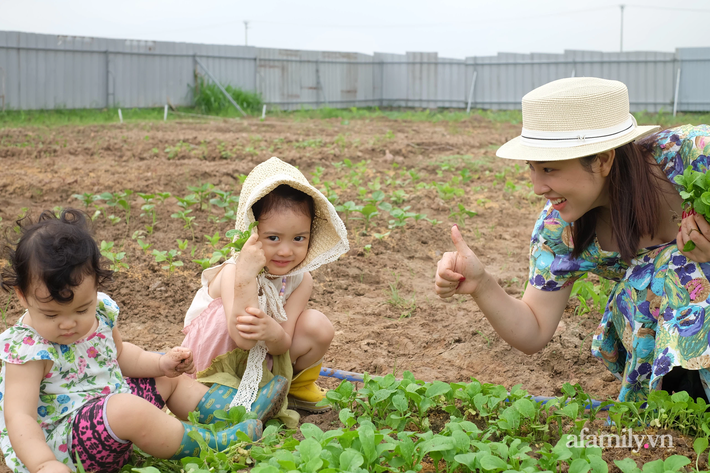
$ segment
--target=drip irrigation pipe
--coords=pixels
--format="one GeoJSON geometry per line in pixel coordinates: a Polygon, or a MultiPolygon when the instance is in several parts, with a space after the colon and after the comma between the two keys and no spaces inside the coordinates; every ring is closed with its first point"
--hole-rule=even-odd
{"type": "MultiPolygon", "coordinates": [[[[328,377],[355,382],[364,382],[364,374],[331,368],[321,367],[320,376],[328,377]]],[[[555,397],[541,396],[528,396],[535,402],[544,404],[552,400],[559,399],[555,397]]],[[[601,401],[591,399],[591,406],[586,404],[585,409],[598,408],[602,404],[601,401]]],[[[610,406],[608,405],[601,408],[602,412],[608,410],[610,406]]]]}

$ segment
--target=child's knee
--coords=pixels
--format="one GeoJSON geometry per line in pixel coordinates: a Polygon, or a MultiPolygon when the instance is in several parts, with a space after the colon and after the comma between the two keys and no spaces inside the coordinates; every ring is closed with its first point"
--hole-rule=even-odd
{"type": "Polygon", "coordinates": [[[330,345],[335,335],[335,330],[331,322],[326,315],[316,310],[307,310],[308,314],[308,331],[312,339],[314,339],[319,345],[330,345]]]}

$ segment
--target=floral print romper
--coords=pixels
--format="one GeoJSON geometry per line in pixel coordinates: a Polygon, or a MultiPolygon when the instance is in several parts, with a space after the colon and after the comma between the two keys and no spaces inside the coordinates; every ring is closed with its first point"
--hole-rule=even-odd
{"type": "Polygon", "coordinates": [[[52,368],[41,383],[37,419],[44,432],[46,441],[58,460],[72,467],[72,430],[74,418],[82,407],[91,401],[115,393],[131,393],[131,388],[122,375],[118,364],[116,348],[112,333],[119,310],[115,302],[105,294],[98,293],[97,313],[98,327],[92,334],[69,345],[54,343],[43,338],[32,328],[22,324],[24,316],[12,327],[0,334],[0,359],[4,362],[0,377],[0,442],[7,466],[14,472],[28,472],[26,468],[16,456],[9,439],[4,416],[5,368],[6,363],[21,364],[35,360],[49,360],[53,362],[52,368]]]}

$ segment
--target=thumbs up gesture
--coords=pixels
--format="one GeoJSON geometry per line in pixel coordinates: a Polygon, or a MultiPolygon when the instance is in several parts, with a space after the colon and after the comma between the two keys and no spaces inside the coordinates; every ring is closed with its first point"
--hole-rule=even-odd
{"type": "Polygon", "coordinates": [[[446,252],[438,263],[435,279],[435,292],[442,298],[447,298],[457,294],[472,294],[485,274],[485,268],[464,240],[456,224],[451,228],[451,236],[456,252],[446,252]]]}

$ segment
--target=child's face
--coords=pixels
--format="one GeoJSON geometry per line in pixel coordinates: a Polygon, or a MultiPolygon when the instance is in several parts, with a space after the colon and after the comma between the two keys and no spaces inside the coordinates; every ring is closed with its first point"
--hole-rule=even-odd
{"type": "Polygon", "coordinates": [[[278,209],[260,217],[258,227],[258,240],[262,242],[266,260],[266,266],[271,274],[278,275],[285,275],[304,260],[308,251],[310,238],[311,218],[303,213],[289,209],[278,210],[278,209]]]}
{"type": "Polygon", "coordinates": [[[52,342],[62,344],[71,344],[89,335],[94,327],[96,320],[97,290],[95,278],[86,276],[79,286],[73,288],[74,296],[72,302],[61,304],[53,300],[48,302],[40,302],[50,295],[46,286],[33,284],[26,295],[16,291],[22,305],[28,311],[29,319],[25,317],[24,323],[35,329],[40,336],[52,342]]]}

